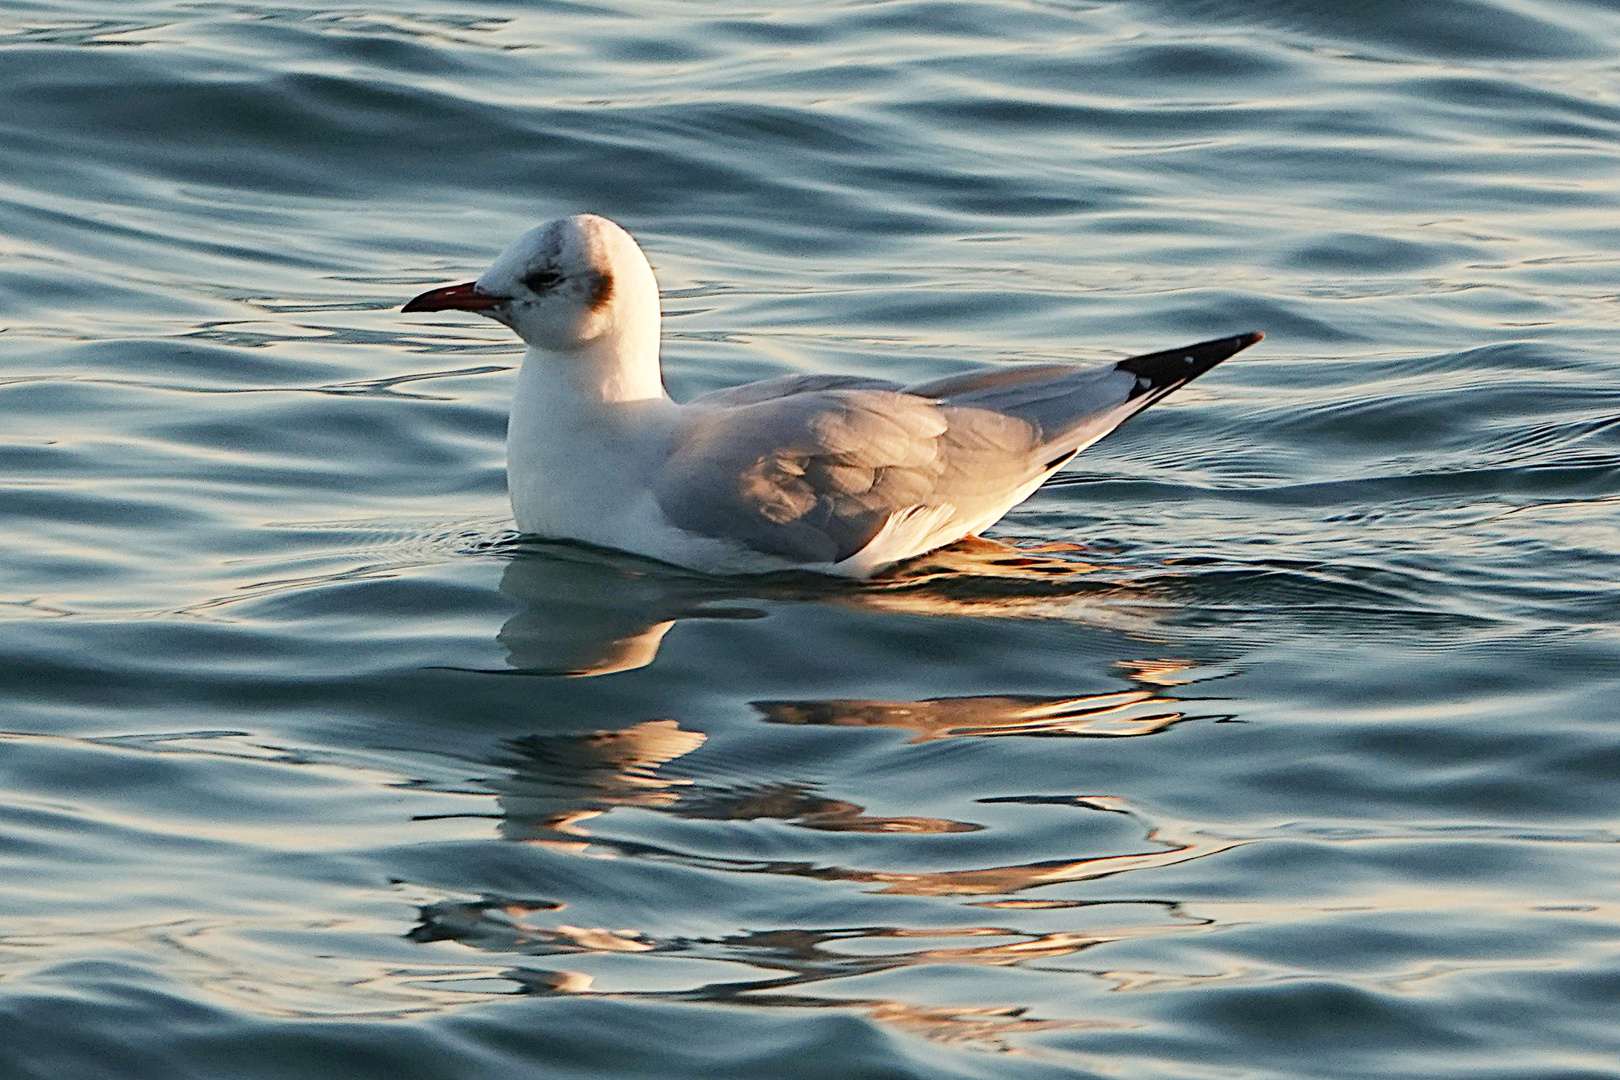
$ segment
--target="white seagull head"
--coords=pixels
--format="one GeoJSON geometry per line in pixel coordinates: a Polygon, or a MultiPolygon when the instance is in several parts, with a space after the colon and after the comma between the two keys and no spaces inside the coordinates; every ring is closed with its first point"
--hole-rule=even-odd
{"type": "Polygon", "coordinates": [[[657,333],[659,317],[657,284],[646,258],[634,240],[618,224],[597,215],[583,214],[560,219],[531,229],[514,239],[477,281],[432,290],[412,299],[402,309],[407,312],[453,310],[477,311],[510,327],[531,347],[552,352],[574,352],[595,345],[617,348],[648,332],[657,333]]]}

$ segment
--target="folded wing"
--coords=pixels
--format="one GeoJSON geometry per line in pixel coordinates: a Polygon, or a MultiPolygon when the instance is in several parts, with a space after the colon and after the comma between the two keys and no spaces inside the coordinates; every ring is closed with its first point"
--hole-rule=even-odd
{"type": "Polygon", "coordinates": [[[856,555],[881,536],[885,562],[910,557],[989,526],[1069,458],[1150,404],[1260,337],[1244,335],[1089,368],[1049,365],[973,372],[903,388],[885,381],[844,376],[791,376],[710,394],[691,403],[673,452],[652,487],[670,522],[690,531],[804,563],[839,563],[856,555]]]}

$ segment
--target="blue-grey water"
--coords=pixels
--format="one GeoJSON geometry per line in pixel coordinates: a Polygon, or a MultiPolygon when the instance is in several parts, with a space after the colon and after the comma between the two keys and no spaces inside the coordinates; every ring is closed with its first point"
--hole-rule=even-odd
{"type": "Polygon", "coordinates": [[[1620,8],[1598,0],[1019,0],[901,0],[768,6],[665,0],[471,4],[9,0],[0,15],[0,1077],[11,1078],[1302,1078],[1620,1078],[1620,424],[1620,8]],[[880,587],[697,578],[601,553],[514,541],[503,482],[505,412],[519,350],[505,329],[472,316],[399,314],[411,294],[475,276],[509,237],[541,220],[586,209],[615,217],[643,242],[664,288],[667,381],[677,397],[781,372],[836,371],[920,380],[979,364],[1103,360],[1257,328],[1269,337],[1093,447],[992,533],[1028,556],[932,559],[880,587]]]}

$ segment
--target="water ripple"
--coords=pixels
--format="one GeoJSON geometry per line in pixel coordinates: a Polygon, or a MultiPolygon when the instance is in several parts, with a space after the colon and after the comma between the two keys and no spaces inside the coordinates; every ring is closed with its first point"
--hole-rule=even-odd
{"type": "Polygon", "coordinates": [[[1615,1077],[1614,681],[1620,668],[1615,361],[1616,13],[1586,0],[1121,4],[912,0],[744,11],[732,4],[563,0],[470,12],[433,0],[353,6],[39,0],[0,11],[0,506],[6,574],[0,592],[1,1025],[5,1076],[738,1076],[1615,1077]],[[815,370],[923,381],[982,364],[1100,361],[1255,326],[1269,339],[1098,444],[979,543],[937,553],[866,587],[795,576],[719,581],[588,548],[516,541],[505,506],[503,435],[518,347],[499,326],[396,310],[422,287],[475,275],[513,232],[579,209],[611,214],[643,240],[664,287],[667,381],[680,398],[748,379],[815,370]]]}

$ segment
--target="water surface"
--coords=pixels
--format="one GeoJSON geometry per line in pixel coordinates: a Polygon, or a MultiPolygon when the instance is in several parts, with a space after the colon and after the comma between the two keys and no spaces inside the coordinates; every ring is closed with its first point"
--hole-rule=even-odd
{"type": "Polygon", "coordinates": [[[383,3],[362,7],[43,0],[0,11],[0,1031],[3,1077],[1529,1077],[1620,1077],[1616,834],[1619,500],[1620,12],[1582,1],[1124,3],[383,3]],[[928,379],[978,364],[1104,360],[1256,328],[1269,337],[1085,453],[993,533],[1018,545],[1072,545],[1018,559],[932,558],[881,588],[700,578],[593,551],[513,541],[501,447],[517,343],[488,321],[396,310],[422,288],[473,277],[515,232],[584,209],[615,217],[644,243],[665,291],[667,380],[676,396],[800,370],[928,379]]]}

